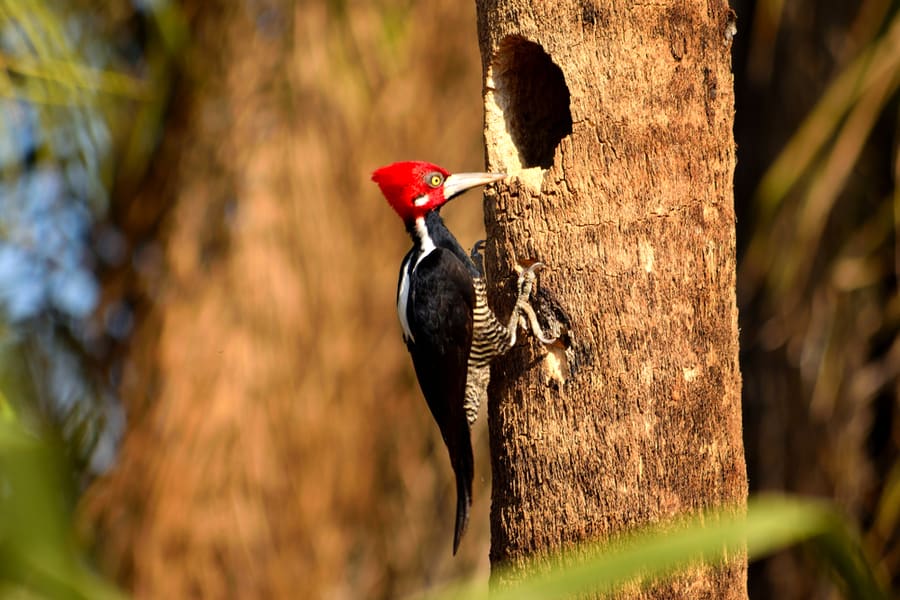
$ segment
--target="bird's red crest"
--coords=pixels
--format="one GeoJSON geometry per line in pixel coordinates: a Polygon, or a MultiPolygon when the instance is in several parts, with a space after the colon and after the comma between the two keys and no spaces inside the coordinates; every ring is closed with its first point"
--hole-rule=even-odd
{"type": "Polygon", "coordinates": [[[373,172],[372,180],[378,184],[383,194],[391,206],[404,221],[411,221],[440,206],[446,201],[443,191],[443,184],[450,173],[437,165],[420,161],[408,161],[395,163],[380,168],[373,172]]]}

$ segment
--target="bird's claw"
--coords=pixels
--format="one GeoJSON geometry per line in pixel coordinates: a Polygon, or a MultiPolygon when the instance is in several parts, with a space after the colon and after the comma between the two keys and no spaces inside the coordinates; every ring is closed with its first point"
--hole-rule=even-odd
{"type": "Polygon", "coordinates": [[[542,343],[546,345],[552,344],[557,341],[557,337],[548,337],[544,334],[534,309],[529,302],[534,284],[537,279],[536,273],[545,267],[544,263],[536,262],[527,267],[516,265],[516,269],[519,274],[517,285],[517,298],[514,312],[517,316],[515,324],[526,329],[530,328],[534,336],[542,343]]]}
{"type": "Polygon", "coordinates": [[[516,265],[516,269],[519,274],[517,284],[518,297],[526,300],[530,297],[533,286],[537,279],[536,273],[544,267],[544,263],[536,262],[526,268],[520,265],[516,265]]]}
{"type": "Polygon", "coordinates": [[[520,276],[524,276],[527,273],[531,273],[533,274],[545,267],[544,263],[537,261],[527,267],[518,262],[515,266],[516,271],[520,276]]]}

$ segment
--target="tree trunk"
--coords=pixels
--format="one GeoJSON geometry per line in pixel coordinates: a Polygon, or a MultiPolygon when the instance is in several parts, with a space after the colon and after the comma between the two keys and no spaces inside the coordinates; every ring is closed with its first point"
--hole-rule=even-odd
{"type": "MultiPolygon", "coordinates": [[[[612,2],[531,3],[526,0],[479,0],[478,25],[486,87],[486,144],[489,169],[513,174],[509,184],[486,201],[488,275],[500,315],[508,313],[514,260],[539,260],[548,266],[540,275],[540,286],[565,311],[570,325],[560,347],[547,352],[533,341],[520,345],[494,365],[489,410],[493,468],[491,565],[511,567],[500,583],[517,577],[526,557],[564,547],[579,540],[608,538],[635,527],[717,505],[744,506],[747,487],[741,432],[737,313],[735,298],[735,226],[732,191],[735,154],[732,132],[734,110],[729,35],[733,14],[723,0],[643,4],[624,9],[612,2]]],[[[668,583],[631,591],[636,598],[746,598],[746,559],[737,556],[718,568],[696,567],[668,583]]]]}

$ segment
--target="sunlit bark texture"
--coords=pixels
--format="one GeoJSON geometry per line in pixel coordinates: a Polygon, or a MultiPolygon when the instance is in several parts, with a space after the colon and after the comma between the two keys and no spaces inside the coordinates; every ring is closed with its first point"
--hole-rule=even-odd
{"type": "MultiPolygon", "coordinates": [[[[492,566],[521,566],[524,558],[586,539],[607,538],[637,526],[718,505],[743,506],[747,488],[741,432],[737,313],[735,301],[735,229],[732,188],[735,153],[732,131],[734,108],[729,35],[732,13],[722,0],[635,4],[587,0],[545,3],[524,0],[478,1],[479,34],[485,75],[486,140],[489,169],[506,171],[513,176],[486,204],[490,290],[501,313],[508,311],[514,259],[539,260],[547,265],[539,281],[546,295],[562,308],[570,324],[561,346],[548,352],[533,341],[519,346],[494,366],[490,408],[493,481],[492,566]]],[[[746,598],[746,559],[732,556],[721,568],[696,567],[671,582],[629,591],[634,598],[746,598]]]]}

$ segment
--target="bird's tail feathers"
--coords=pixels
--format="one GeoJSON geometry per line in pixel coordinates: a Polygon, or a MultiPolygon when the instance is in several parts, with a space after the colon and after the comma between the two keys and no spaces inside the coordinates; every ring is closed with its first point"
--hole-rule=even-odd
{"type": "Polygon", "coordinates": [[[458,473],[456,478],[457,486],[457,504],[455,526],[455,531],[453,545],[453,554],[456,554],[462,538],[467,528],[472,500],[471,493],[471,478],[467,483],[462,475],[458,473]]]}
{"type": "Polygon", "coordinates": [[[461,428],[463,433],[458,454],[458,460],[454,462],[453,467],[456,479],[457,495],[457,504],[453,550],[453,554],[456,554],[461,540],[467,528],[472,500],[472,489],[474,474],[474,461],[469,434],[468,424],[464,422],[464,428],[461,428]]]}

